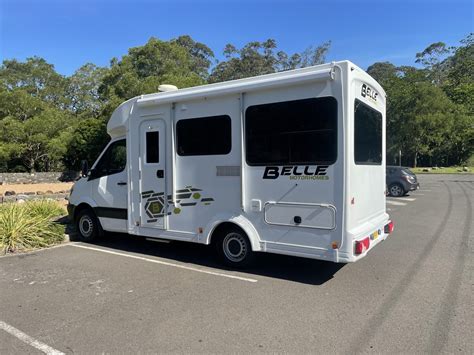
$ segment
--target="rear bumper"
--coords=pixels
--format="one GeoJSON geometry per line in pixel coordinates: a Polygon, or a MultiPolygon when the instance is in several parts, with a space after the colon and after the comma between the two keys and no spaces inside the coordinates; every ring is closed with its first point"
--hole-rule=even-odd
{"type": "Polygon", "coordinates": [[[339,251],[338,258],[337,262],[341,262],[346,263],[351,262],[355,262],[366,256],[374,247],[389,237],[393,229],[393,225],[392,221],[388,218],[383,221],[376,223],[372,224],[369,228],[364,228],[365,232],[360,233],[360,229],[357,234],[349,234],[346,240],[351,244],[349,248],[346,247],[344,251],[339,251]],[[369,246],[360,253],[356,253],[356,244],[368,238],[369,240],[369,246]],[[392,229],[389,230],[388,225],[392,223],[392,229]]]}

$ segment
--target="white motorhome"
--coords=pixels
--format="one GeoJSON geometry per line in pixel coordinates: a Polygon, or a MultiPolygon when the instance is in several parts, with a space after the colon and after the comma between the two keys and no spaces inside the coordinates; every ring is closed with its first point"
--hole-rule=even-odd
{"type": "Polygon", "coordinates": [[[393,228],[385,207],[385,114],[386,96],[381,86],[365,72],[349,61],[341,61],[307,68],[178,90],[168,85],[160,92],[133,98],[120,105],[114,112],[107,126],[111,140],[90,170],[76,182],[70,197],[69,212],[82,239],[88,242],[105,231],[120,232],[152,238],[176,240],[216,245],[219,254],[226,263],[235,266],[245,265],[260,251],[347,263],[357,261],[382,240],[386,239],[393,228]]]}

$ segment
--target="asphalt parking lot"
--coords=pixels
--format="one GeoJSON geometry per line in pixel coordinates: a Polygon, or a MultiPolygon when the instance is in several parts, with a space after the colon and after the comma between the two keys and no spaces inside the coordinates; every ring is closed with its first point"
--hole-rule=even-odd
{"type": "Polygon", "coordinates": [[[77,243],[27,254],[0,258],[0,353],[55,353],[127,353],[132,352],[227,353],[232,352],[351,353],[357,352],[390,353],[474,353],[473,250],[472,214],[474,175],[419,175],[421,189],[402,198],[387,198],[387,209],[396,224],[393,235],[357,263],[344,265],[297,258],[263,254],[255,267],[244,272],[229,271],[215,263],[210,249],[199,245],[144,241],[121,235],[109,236],[98,244],[77,243]]]}

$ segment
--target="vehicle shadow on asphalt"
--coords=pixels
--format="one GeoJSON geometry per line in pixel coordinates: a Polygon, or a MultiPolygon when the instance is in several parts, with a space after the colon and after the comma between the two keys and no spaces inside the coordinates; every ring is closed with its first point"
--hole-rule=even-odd
{"type": "MultiPolygon", "coordinates": [[[[106,233],[106,235],[99,240],[89,244],[113,249],[126,252],[130,252],[140,254],[143,256],[152,256],[170,260],[228,271],[235,271],[312,285],[321,285],[331,280],[334,276],[345,264],[341,264],[317,260],[265,253],[259,253],[255,265],[244,270],[235,270],[225,267],[217,261],[213,247],[199,244],[174,241],[167,243],[163,243],[144,239],[143,237],[139,237],[126,234],[112,233],[106,233]]],[[[77,241],[73,231],[70,235],[71,241],[77,241]]]]}

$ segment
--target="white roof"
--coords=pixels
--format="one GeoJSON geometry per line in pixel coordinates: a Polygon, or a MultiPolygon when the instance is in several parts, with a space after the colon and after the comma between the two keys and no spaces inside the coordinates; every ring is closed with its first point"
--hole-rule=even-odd
{"type": "MultiPolygon", "coordinates": [[[[341,61],[304,68],[241,79],[199,86],[171,91],[143,95],[131,99],[123,103],[113,112],[112,116],[107,125],[107,131],[113,138],[125,135],[126,129],[126,122],[135,104],[139,106],[149,106],[186,100],[202,97],[216,96],[235,93],[241,93],[256,90],[260,90],[267,87],[290,85],[292,83],[317,80],[330,80],[334,79],[334,67],[342,64],[349,65],[368,76],[364,71],[348,61],[341,61]]],[[[385,94],[382,88],[377,83],[376,88],[381,94],[385,94]]]]}

